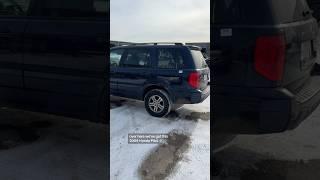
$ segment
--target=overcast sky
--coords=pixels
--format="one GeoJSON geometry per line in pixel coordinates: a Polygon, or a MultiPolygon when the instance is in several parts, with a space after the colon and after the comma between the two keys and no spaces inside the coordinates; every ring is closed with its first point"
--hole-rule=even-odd
{"type": "Polygon", "coordinates": [[[111,40],[135,42],[210,42],[210,0],[110,0],[110,36],[111,40]]]}

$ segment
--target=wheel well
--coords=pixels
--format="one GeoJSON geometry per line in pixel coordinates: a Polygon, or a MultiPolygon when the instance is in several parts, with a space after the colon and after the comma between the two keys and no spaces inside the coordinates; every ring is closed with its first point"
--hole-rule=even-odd
{"type": "Polygon", "coordinates": [[[152,85],[144,89],[143,96],[142,98],[143,100],[147,92],[151,91],[149,90],[159,89],[164,90],[167,94],[168,92],[169,97],[171,97],[169,92],[163,87],[156,85],[152,85]]]}

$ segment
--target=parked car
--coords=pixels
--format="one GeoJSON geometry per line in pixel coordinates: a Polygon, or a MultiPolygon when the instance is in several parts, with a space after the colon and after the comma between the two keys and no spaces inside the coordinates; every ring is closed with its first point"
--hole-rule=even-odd
{"type": "Polygon", "coordinates": [[[51,113],[65,116],[102,122],[106,120],[106,95],[107,63],[105,59],[108,26],[107,15],[107,4],[106,0],[81,0],[75,1],[53,0],[0,0],[0,102],[2,106],[15,107],[28,110],[51,113]]]}
{"type": "MultiPolygon", "coordinates": [[[[237,117],[248,115],[255,117],[245,119],[243,124],[248,123],[252,125],[238,128],[252,128],[252,133],[267,133],[280,132],[297,127],[318,105],[320,101],[320,76],[315,76],[311,74],[319,74],[313,72],[318,49],[317,42],[318,25],[305,0],[235,0],[231,1],[223,0],[217,0],[213,2],[214,9],[213,28],[211,33],[213,37],[213,63],[214,105],[215,123],[219,124],[226,117],[231,114],[237,117]]],[[[229,126],[236,126],[232,119],[229,126]]]]}
{"type": "Polygon", "coordinates": [[[110,53],[110,94],[116,96],[135,99],[144,101],[147,112],[153,116],[158,117],[162,117],[168,114],[175,104],[189,104],[200,103],[210,95],[210,86],[208,85],[209,77],[209,69],[201,52],[201,48],[194,46],[187,46],[179,43],[171,44],[156,44],[146,44],[123,46],[111,48],[110,53]]]}

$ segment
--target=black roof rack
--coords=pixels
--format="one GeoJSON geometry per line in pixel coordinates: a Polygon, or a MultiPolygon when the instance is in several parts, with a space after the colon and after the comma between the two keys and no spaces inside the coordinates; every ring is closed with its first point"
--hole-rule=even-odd
{"type": "Polygon", "coordinates": [[[183,46],[184,44],[183,43],[171,42],[153,42],[149,43],[134,43],[129,45],[176,45],[183,46]]]}
{"type": "Polygon", "coordinates": [[[188,48],[192,50],[202,50],[203,48],[199,46],[191,45],[187,45],[188,48]]]}

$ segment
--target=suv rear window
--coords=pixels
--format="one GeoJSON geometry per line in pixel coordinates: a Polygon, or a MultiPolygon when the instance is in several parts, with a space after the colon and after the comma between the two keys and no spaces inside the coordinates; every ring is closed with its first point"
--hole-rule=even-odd
{"type": "Polygon", "coordinates": [[[173,69],[184,68],[185,66],[183,57],[180,51],[179,50],[175,50],[171,48],[159,48],[157,52],[158,62],[157,67],[163,69],[173,69]]]}
{"type": "Polygon", "coordinates": [[[191,50],[191,54],[194,60],[195,65],[197,69],[207,68],[208,66],[206,62],[205,63],[205,58],[201,51],[199,50],[191,50]]]}
{"type": "Polygon", "coordinates": [[[214,1],[213,8],[214,9],[213,16],[213,22],[216,24],[275,24],[293,22],[302,20],[310,18],[311,13],[308,5],[305,0],[221,0],[217,1],[214,1]],[[305,12],[309,12],[309,15],[305,14],[305,12]]]}

